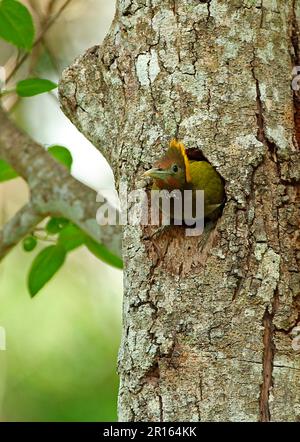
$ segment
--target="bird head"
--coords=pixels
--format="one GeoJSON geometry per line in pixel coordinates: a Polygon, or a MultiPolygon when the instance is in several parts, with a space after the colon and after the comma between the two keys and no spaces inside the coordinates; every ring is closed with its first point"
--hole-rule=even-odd
{"type": "Polygon", "coordinates": [[[185,185],[187,183],[191,181],[189,162],[183,143],[177,141],[174,138],[170,143],[169,147],[166,153],[155,163],[153,168],[145,172],[145,176],[152,178],[159,189],[182,189],[185,185]]]}

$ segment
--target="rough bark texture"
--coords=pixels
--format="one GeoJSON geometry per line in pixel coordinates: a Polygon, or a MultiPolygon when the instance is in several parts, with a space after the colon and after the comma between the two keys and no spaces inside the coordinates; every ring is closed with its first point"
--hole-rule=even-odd
{"type": "Polygon", "coordinates": [[[207,1],[191,0],[119,0],[115,19],[103,46],[92,48],[64,72],[60,88],[62,109],[83,133],[100,149],[112,166],[117,182],[127,180],[132,188],[144,186],[140,173],[160,156],[170,138],[176,136],[189,147],[198,147],[226,181],[227,204],[203,252],[199,253],[199,238],[186,238],[182,229],[173,229],[151,240],[145,240],[143,228],[128,226],[124,229],[123,251],[125,263],[124,324],[119,365],[120,378],[119,415],[121,421],[258,421],[300,421],[300,357],[296,343],[300,318],[299,267],[299,162],[299,106],[291,88],[292,68],[298,61],[298,20],[300,16],[300,0],[211,0],[207,1]]]}

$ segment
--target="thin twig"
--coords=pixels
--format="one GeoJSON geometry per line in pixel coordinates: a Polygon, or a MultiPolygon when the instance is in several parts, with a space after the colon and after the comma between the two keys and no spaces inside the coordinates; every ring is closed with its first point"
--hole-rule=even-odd
{"type": "Polygon", "coordinates": [[[56,244],[57,242],[57,240],[53,238],[49,238],[49,236],[45,236],[37,234],[36,232],[37,228],[36,230],[35,228],[34,235],[36,238],[37,239],[41,241],[52,243],[56,244]]]}
{"type": "MultiPolygon", "coordinates": [[[[33,48],[41,42],[44,36],[49,29],[56,21],[64,10],[70,4],[72,0],[67,0],[63,5],[52,18],[46,23],[39,36],[36,40],[33,45],[33,48]]],[[[30,53],[26,52],[20,60],[15,66],[11,72],[8,76],[6,80],[7,82],[11,79],[21,66],[27,59],[29,57],[30,53]]]]}

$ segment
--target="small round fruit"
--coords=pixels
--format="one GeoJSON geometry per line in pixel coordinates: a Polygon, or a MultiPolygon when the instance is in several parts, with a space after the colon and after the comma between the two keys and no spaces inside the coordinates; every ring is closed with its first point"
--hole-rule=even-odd
{"type": "Polygon", "coordinates": [[[27,237],[23,240],[23,247],[24,251],[29,252],[33,250],[36,247],[37,243],[37,239],[33,236],[32,235],[27,237]]]}

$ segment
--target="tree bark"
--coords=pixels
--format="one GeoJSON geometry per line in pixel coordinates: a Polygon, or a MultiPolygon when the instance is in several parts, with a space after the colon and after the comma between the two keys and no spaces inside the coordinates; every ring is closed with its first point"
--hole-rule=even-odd
{"type": "Polygon", "coordinates": [[[170,139],[176,135],[186,146],[200,149],[225,180],[227,200],[223,213],[203,250],[199,251],[200,237],[185,237],[184,229],[176,228],[146,241],[144,228],[125,225],[123,241],[125,268],[124,284],[123,335],[119,358],[120,387],[119,398],[119,420],[128,421],[300,421],[300,365],[298,325],[300,321],[299,170],[300,121],[298,99],[291,87],[293,66],[299,64],[298,27],[300,12],[300,0],[207,0],[118,0],[115,20],[102,47],[93,47],[64,72],[60,87],[60,98],[64,112],[106,157],[113,169],[118,184],[125,179],[131,189],[145,185],[140,174],[164,152],[170,139]]]}

